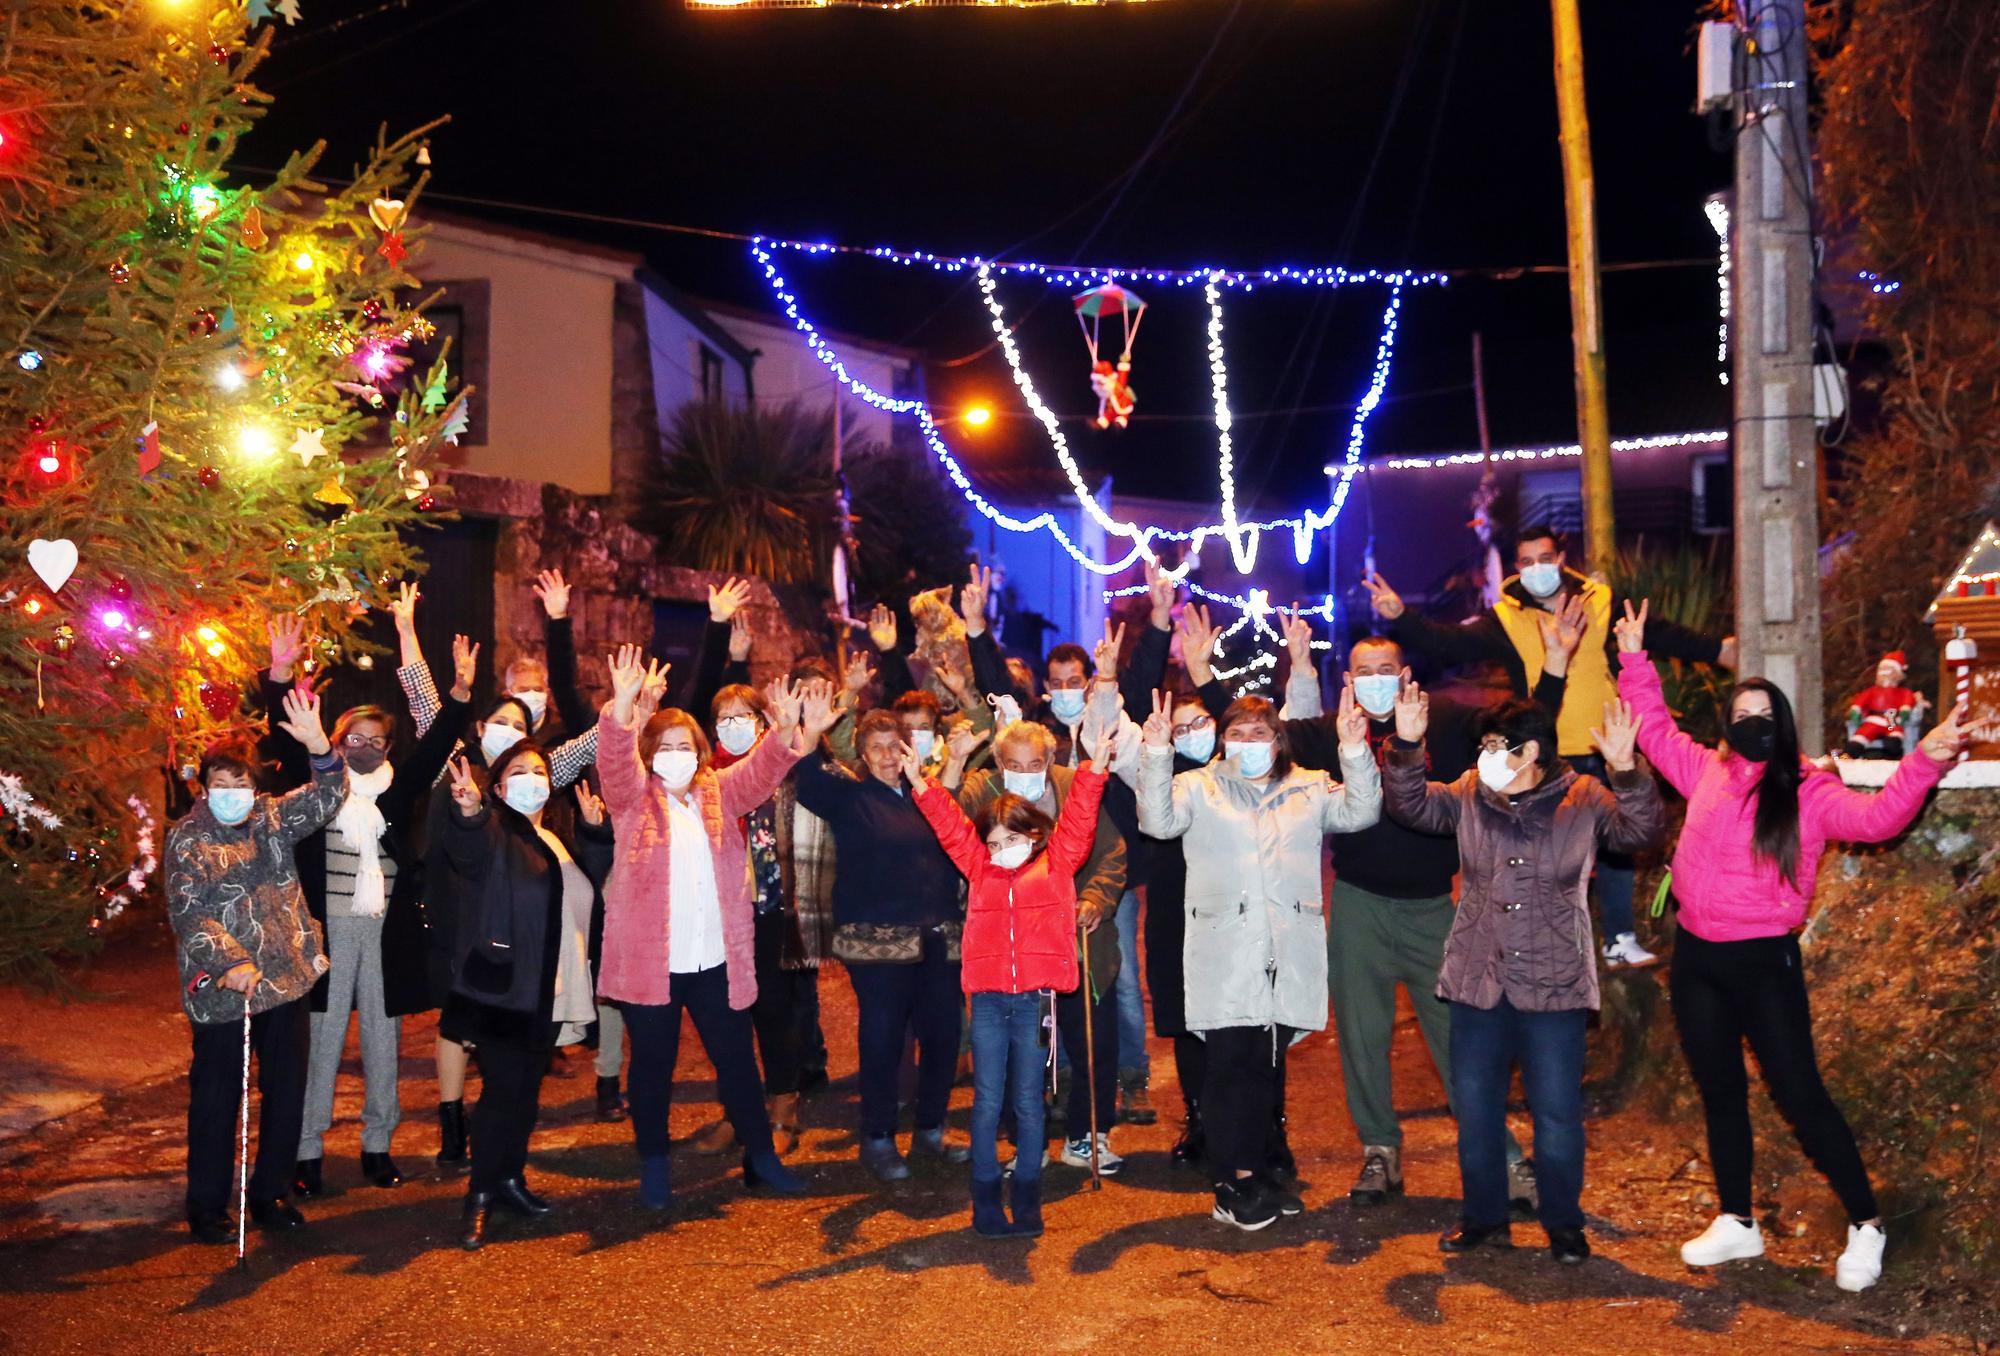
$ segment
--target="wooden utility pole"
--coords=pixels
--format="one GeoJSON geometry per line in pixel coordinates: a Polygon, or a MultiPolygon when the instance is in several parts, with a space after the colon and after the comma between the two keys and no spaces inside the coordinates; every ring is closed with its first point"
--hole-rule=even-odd
{"type": "Polygon", "coordinates": [[[1813,397],[1813,254],[1804,0],[1746,0],[1738,107],[1732,234],[1732,389],[1734,394],[1735,586],[1741,672],[1769,679],[1787,693],[1795,709],[1802,747],[1811,754],[1822,752],[1824,727],[1818,567],[1818,456],[1813,397]]]}
{"type": "Polygon", "coordinates": [[[1552,0],[1555,73],[1565,191],[1578,439],[1581,449],[1586,568],[1600,578],[1614,560],[1615,538],[1594,189],[1577,0],[1552,0]]]}

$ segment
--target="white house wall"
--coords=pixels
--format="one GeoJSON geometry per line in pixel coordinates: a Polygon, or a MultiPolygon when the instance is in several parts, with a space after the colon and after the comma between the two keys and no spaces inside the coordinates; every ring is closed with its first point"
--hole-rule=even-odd
{"type": "MultiPolygon", "coordinates": [[[[651,290],[644,293],[645,313],[656,406],[663,432],[671,426],[676,410],[701,395],[701,349],[715,347],[687,317],[651,290]]],[[[729,355],[719,353],[726,397],[740,401],[747,393],[745,369],[729,355]]]]}
{"type": "MultiPolygon", "coordinates": [[[[713,320],[747,348],[757,352],[753,380],[755,397],[760,406],[777,406],[795,398],[807,407],[829,405],[836,381],[824,364],[812,354],[799,331],[787,322],[768,323],[735,315],[711,312],[713,320]]],[[[897,394],[899,375],[909,366],[901,359],[869,351],[863,346],[831,340],[852,375],[884,394],[897,394]]],[[[888,443],[891,435],[891,417],[850,395],[843,406],[847,438],[888,443]]],[[[663,418],[670,406],[661,400],[663,418]]]]}

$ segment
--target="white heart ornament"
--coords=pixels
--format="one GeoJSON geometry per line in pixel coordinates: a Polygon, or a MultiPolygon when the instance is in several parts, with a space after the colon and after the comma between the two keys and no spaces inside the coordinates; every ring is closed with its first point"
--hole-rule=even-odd
{"type": "Polygon", "coordinates": [[[35,539],[30,543],[27,554],[30,565],[51,593],[57,593],[70,578],[76,569],[79,557],[76,545],[68,539],[35,539]]]}
{"type": "Polygon", "coordinates": [[[384,233],[395,231],[401,227],[405,213],[405,202],[401,200],[392,200],[378,197],[371,202],[368,210],[371,221],[384,233]]]}

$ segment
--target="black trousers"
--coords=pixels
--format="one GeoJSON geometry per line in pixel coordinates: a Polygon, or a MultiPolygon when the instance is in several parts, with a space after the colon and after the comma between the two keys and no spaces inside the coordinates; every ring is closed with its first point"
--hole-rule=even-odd
{"type": "Polygon", "coordinates": [[[1199,1037],[1182,1033],[1173,1036],[1173,1049],[1177,1076],[1181,1086],[1184,1103],[1191,1112],[1200,1107],[1204,1092],[1207,1064],[1207,1044],[1199,1037]]]}
{"type": "Polygon", "coordinates": [[[819,967],[810,967],[784,972],[792,985],[795,1046],[799,1056],[801,1078],[809,1075],[826,1076],[828,1069],[828,1052],[820,1018],[819,967]]]}
{"type": "Polygon", "coordinates": [[[1085,1077],[1086,1065],[1094,1062],[1097,1126],[1100,1132],[1110,1130],[1116,1111],[1119,1040],[1116,997],[1114,991],[1106,990],[1097,1002],[1088,1004],[1085,995],[1090,983],[1086,974],[1076,990],[1057,995],[1056,1012],[1058,1032],[1071,1072],[1066,1106],[1064,1135],[1080,1140],[1089,1134],[1091,1121],[1090,1080],[1085,1077]],[[1085,1007],[1089,1008],[1094,1049],[1086,1047],[1085,1007]],[[1094,1060],[1087,1060],[1087,1050],[1094,1060]]]}
{"type": "Polygon", "coordinates": [[[1209,1161],[1217,1180],[1228,1180],[1238,1171],[1254,1172],[1268,1167],[1280,1145],[1280,1119],[1284,1105],[1286,1060],[1293,1029],[1282,1025],[1225,1028],[1206,1031],[1206,1069],[1201,1103],[1209,1161]]]}
{"type": "Polygon", "coordinates": [[[763,1069],[763,1090],[772,1097],[798,1092],[801,1069],[797,1008],[798,981],[802,975],[810,983],[816,979],[816,971],[786,971],[779,964],[785,935],[791,924],[783,912],[775,909],[754,917],[754,955],[758,994],[750,1012],[763,1069]]]}
{"type": "MultiPolygon", "coordinates": [[[[188,1159],[187,1213],[190,1219],[223,1214],[233,1193],[243,1059],[241,1021],[193,1024],[187,1133],[188,1159]]],[[[303,1121],[310,1025],[307,1000],[300,998],[251,1017],[251,1033],[260,1103],[255,1162],[247,1190],[252,1200],[274,1200],[288,1193],[303,1121]]]]}
{"type": "Polygon", "coordinates": [[[684,1011],[691,1017],[716,1074],[718,1098],[739,1144],[748,1152],[771,1150],[771,1130],[753,1049],[753,1025],[750,1013],[729,1007],[726,966],[719,965],[697,972],[671,975],[672,1002],[661,1005],[621,1003],[631,1047],[628,1093],[636,1146],[641,1159],[667,1157],[670,1141],[668,1116],[684,1011]]]}
{"type": "Polygon", "coordinates": [[[539,1091],[550,1061],[550,1049],[516,1041],[484,1039],[477,1044],[477,1059],[482,1086],[472,1119],[470,1192],[485,1192],[524,1174],[529,1142],[539,1114],[539,1091]]]}
{"type": "Polygon", "coordinates": [[[1703,1100],[1712,1167],[1723,1212],[1752,1218],[1753,1141],[1743,1049],[1745,1040],[1756,1055],[1766,1087],[1809,1158],[1827,1178],[1855,1224],[1877,1217],[1876,1201],[1850,1127],[1824,1086],[1817,1064],[1798,941],[1792,935],[1711,943],[1681,928],[1676,939],[1670,978],[1671,1000],[1682,1048],[1703,1100]]]}

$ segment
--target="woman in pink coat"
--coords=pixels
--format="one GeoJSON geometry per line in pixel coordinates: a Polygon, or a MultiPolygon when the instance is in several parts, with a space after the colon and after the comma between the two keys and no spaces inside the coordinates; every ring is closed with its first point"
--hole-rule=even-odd
{"type": "Polygon", "coordinates": [[[1743,1046],[1748,1039],[1769,1092],[1812,1161],[1828,1179],[1850,1216],[1847,1247],[1835,1266],[1841,1289],[1863,1291],[1879,1279],[1885,1239],[1876,1202],[1850,1127],[1823,1084],[1816,1059],[1797,934],[1812,898],[1819,859],[1829,841],[1886,841],[1909,826],[1960,747],[1959,708],[1903,760],[1879,795],[1848,791],[1839,777],[1802,760],[1794,716],[1784,692],[1764,679],[1745,679],[1732,691],[1724,745],[1711,750],[1677,729],[1643,645],[1646,608],[1627,605],[1616,627],[1621,659],[1619,692],[1640,719],[1639,749],[1689,804],[1671,866],[1680,927],[1671,969],[1671,1001],[1685,1057],[1703,1098],[1710,1151],[1722,1212],[1706,1231],[1681,1247],[1686,1264],[1702,1266],[1763,1255],[1763,1240],[1751,1212],[1752,1137],[1743,1046]]]}
{"type": "Polygon", "coordinates": [[[757,990],[743,814],[768,799],[799,757],[836,721],[829,686],[774,683],[767,691],[774,729],[749,756],[718,772],[711,765],[709,746],[697,719],[675,708],[650,714],[664,688],[664,667],[642,663],[639,648],[627,645],[609,662],[615,695],[600,716],[598,769],[616,837],[616,860],[607,884],[597,996],[620,1007],[631,1042],[630,1106],[641,1166],[640,1201],[656,1211],[671,1205],[668,1114],[683,1009],[692,1017],[716,1072],[720,1101],[744,1150],[744,1183],[795,1194],[805,1187],[777,1158],[754,1054],[750,1012],[757,990]]]}

